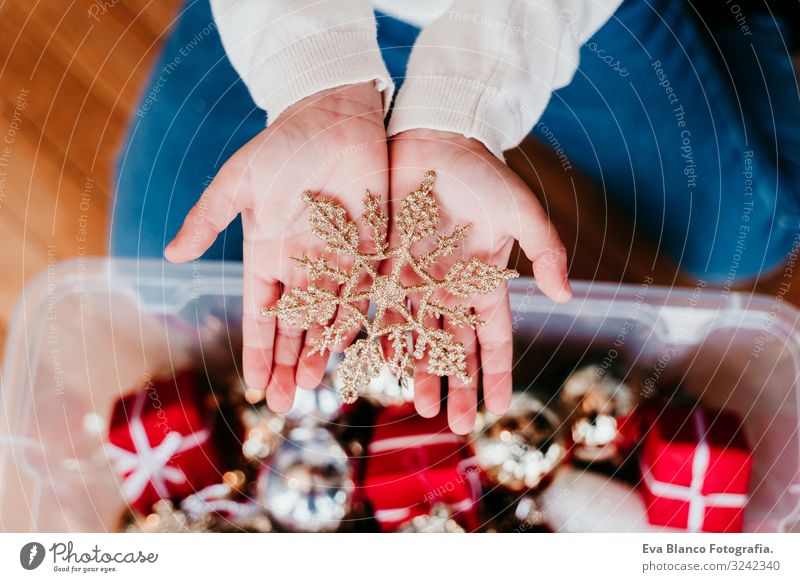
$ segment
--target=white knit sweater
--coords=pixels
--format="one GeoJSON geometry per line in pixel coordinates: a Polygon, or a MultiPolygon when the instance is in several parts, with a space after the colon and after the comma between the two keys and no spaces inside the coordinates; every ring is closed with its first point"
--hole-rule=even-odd
{"type": "Polygon", "coordinates": [[[395,86],[382,60],[377,42],[373,7],[392,16],[424,28],[412,50],[405,81],[395,100],[388,130],[390,136],[409,129],[424,128],[455,132],[482,141],[497,157],[520,142],[539,119],[553,91],[569,83],[577,69],[580,46],[609,19],[622,0],[350,0],[210,0],[226,51],[257,105],[267,110],[273,120],[288,106],[319,91],[349,84],[373,81],[377,90],[383,93],[387,114],[395,86]]]}

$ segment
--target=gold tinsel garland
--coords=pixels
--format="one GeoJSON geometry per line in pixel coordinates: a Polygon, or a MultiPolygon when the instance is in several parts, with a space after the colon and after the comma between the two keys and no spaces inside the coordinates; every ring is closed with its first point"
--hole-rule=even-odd
{"type": "Polygon", "coordinates": [[[341,383],[340,394],[344,402],[356,401],[358,390],[380,374],[381,368],[385,363],[404,385],[413,375],[413,360],[421,360],[427,350],[428,357],[427,372],[439,376],[456,376],[468,382],[465,348],[449,331],[425,326],[426,317],[446,317],[452,325],[475,328],[485,323],[465,305],[447,306],[433,297],[440,290],[461,298],[493,292],[504,280],[518,276],[518,272],[486,263],[474,257],[467,261],[460,260],[453,264],[440,280],[428,272],[439,258],[452,254],[466,237],[469,226],[457,226],[449,233],[436,236],[432,250],[416,257],[412,252],[412,245],[435,234],[439,223],[439,209],[432,192],[436,172],[428,171],[418,189],[408,194],[402,202],[395,226],[400,240],[400,246],[390,249],[387,236],[388,217],[382,212],[380,196],[367,191],[360,223],[370,232],[371,252],[362,252],[358,224],[350,219],[345,208],[337,202],[317,197],[305,191],[301,198],[310,205],[310,222],[312,233],[325,242],[327,251],[351,259],[352,267],[343,269],[331,263],[326,257],[310,258],[305,255],[294,259],[300,268],[307,270],[312,283],[305,289],[293,289],[284,294],[273,307],[264,307],[261,312],[264,317],[281,317],[288,324],[308,329],[315,325],[323,326],[323,331],[312,352],[321,354],[342,342],[348,331],[362,328],[366,335],[346,348],[338,370],[341,383]],[[331,279],[340,286],[339,293],[316,286],[313,282],[324,277],[331,279]],[[386,335],[392,348],[390,358],[384,355],[379,339],[386,335]],[[358,290],[358,283],[364,273],[372,280],[369,290],[358,290]],[[371,321],[362,305],[369,300],[376,304],[375,314],[371,321]],[[402,321],[389,323],[383,321],[388,310],[401,315],[402,321]],[[391,273],[381,274],[378,268],[381,262],[393,259],[391,273]],[[417,281],[404,283],[402,275],[410,267],[417,281]],[[419,297],[415,313],[410,312],[409,301],[410,296],[419,297]],[[330,323],[337,310],[344,310],[344,316],[330,323]]]}

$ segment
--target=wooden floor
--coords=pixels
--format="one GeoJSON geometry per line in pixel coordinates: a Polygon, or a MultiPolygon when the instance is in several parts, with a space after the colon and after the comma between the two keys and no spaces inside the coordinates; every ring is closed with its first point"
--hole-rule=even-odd
{"type": "MultiPolygon", "coordinates": [[[[4,340],[15,301],[24,284],[47,266],[48,262],[78,255],[103,255],[106,250],[107,223],[113,195],[111,181],[113,162],[140,91],[179,6],[181,0],[129,0],[119,1],[79,0],[0,0],[0,228],[4,246],[0,256],[0,344],[4,340]]],[[[537,192],[548,192],[545,200],[572,254],[571,274],[575,278],[638,282],[651,273],[657,282],[669,285],[681,282],[673,265],[658,256],[654,247],[586,181],[569,182],[557,161],[540,144],[528,143],[511,157],[511,165],[521,173],[537,192]]],[[[759,289],[769,291],[771,283],[759,283],[759,289]]],[[[789,294],[797,303],[800,293],[795,290],[789,294]]]]}
{"type": "Polygon", "coordinates": [[[0,337],[4,338],[14,303],[25,282],[47,267],[48,260],[60,260],[81,254],[98,256],[106,252],[107,222],[112,199],[111,178],[114,158],[149,71],[181,2],[177,0],[128,0],[124,2],[3,0],[0,6],[0,136],[0,155],[6,145],[5,163],[0,162],[0,228],[4,245],[0,257],[0,337]],[[91,7],[108,6],[107,12],[90,14],[91,7]]]}

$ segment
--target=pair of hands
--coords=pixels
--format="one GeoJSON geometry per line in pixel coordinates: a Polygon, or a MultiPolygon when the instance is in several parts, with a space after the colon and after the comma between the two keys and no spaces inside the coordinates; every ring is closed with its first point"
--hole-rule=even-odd
{"type": "MultiPolygon", "coordinates": [[[[435,194],[441,214],[440,232],[447,232],[457,224],[472,224],[461,252],[505,267],[516,238],[532,263],[539,289],[559,303],[571,299],[565,248],[536,198],[523,182],[479,142],[453,133],[424,130],[405,131],[387,142],[382,99],[371,82],[326,91],[307,98],[283,112],[278,119],[230,158],[188,215],[181,229],[165,251],[167,260],[183,263],[200,257],[238,213],[242,215],[244,238],[243,376],[249,388],[266,392],[268,406],[279,413],[291,409],[297,387],[314,389],[322,380],[328,355],[308,356],[322,328],[305,331],[259,315],[262,307],[274,305],[284,288],[307,287],[307,275],[288,258],[306,254],[313,259],[325,253],[324,243],[310,234],[306,206],[298,195],[306,189],[340,201],[353,219],[361,214],[365,189],[380,194],[389,217],[406,194],[417,188],[426,170],[437,171],[435,194]]],[[[506,284],[490,294],[469,300],[487,324],[476,330],[454,327],[448,321],[428,322],[452,331],[466,349],[470,384],[450,377],[447,403],[449,424],[456,433],[466,433],[473,427],[476,413],[479,373],[483,380],[484,399],[488,410],[501,415],[508,407],[512,389],[511,315],[506,284]]],[[[436,416],[440,406],[440,379],[425,372],[424,365],[418,365],[414,379],[415,405],[422,417],[436,416]]],[[[446,257],[430,271],[440,278],[458,257],[446,257]]]]}

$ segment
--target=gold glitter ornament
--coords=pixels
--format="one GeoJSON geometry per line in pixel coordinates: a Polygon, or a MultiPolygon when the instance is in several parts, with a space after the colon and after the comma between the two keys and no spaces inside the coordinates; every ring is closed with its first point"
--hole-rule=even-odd
{"type": "Polygon", "coordinates": [[[642,398],[629,382],[620,378],[613,372],[595,364],[589,364],[573,372],[566,380],[559,394],[560,400],[570,416],[573,458],[584,463],[605,462],[619,464],[626,458],[639,439],[639,428],[637,410],[642,398]]]}
{"type": "Polygon", "coordinates": [[[438,290],[461,298],[492,292],[505,280],[518,276],[518,272],[486,263],[477,258],[453,264],[442,279],[438,279],[427,271],[439,258],[452,254],[465,238],[469,226],[456,226],[451,232],[436,236],[433,249],[419,256],[412,254],[411,245],[435,234],[440,220],[438,206],[432,192],[436,173],[428,170],[419,188],[406,196],[395,219],[401,245],[390,249],[387,238],[388,218],[381,209],[380,196],[367,191],[360,223],[369,233],[371,248],[368,252],[361,249],[358,224],[350,220],[344,207],[336,202],[320,198],[306,192],[301,196],[310,206],[310,222],[312,233],[325,242],[327,251],[347,258],[352,265],[348,270],[332,264],[326,257],[310,258],[304,255],[295,259],[298,268],[307,270],[312,284],[306,289],[293,289],[283,295],[274,306],[261,309],[262,317],[282,317],[286,323],[308,329],[316,324],[323,327],[322,334],[310,354],[321,354],[340,344],[345,336],[354,329],[365,330],[365,336],[346,348],[338,370],[340,396],[344,402],[354,402],[358,396],[358,390],[380,375],[383,366],[387,365],[403,385],[413,378],[413,362],[428,354],[428,372],[438,376],[456,376],[468,383],[466,353],[463,345],[448,331],[426,327],[424,323],[427,317],[447,317],[453,325],[475,328],[484,323],[467,305],[448,307],[432,298],[438,290]],[[338,293],[318,287],[312,282],[324,277],[331,279],[342,287],[338,293]],[[419,281],[404,283],[400,274],[409,266],[419,281]],[[378,341],[385,335],[392,348],[391,358],[385,356],[378,341]],[[392,271],[388,274],[378,274],[380,262],[393,259],[392,271]],[[376,305],[374,318],[370,320],[363,305],[369,299],[376,305]],[[392,323],[383,322],[387,311],[399,314],[403,321],[392,323]],[[366,274],[372,282],[369,290],[358,290],[358,282],[366,274]],[[408,306],[410,296],[419,296],[417,312],[412,314],[408,306]],[[345,314],[334,323],[329,324],[337,310],[345,314]],[[412,332],[418,337],[415,346],[411,338],[412,332]]]}
{"type": "Polygon", "coordinates": [[[452,513],[446,505],[440,503],[433,506],[429,514],[417,516],[413,518],[408,522],[400,527],[399,533],[465,533],[464,528],[459,525],[452,517],[452,513]]]}
{"type": "Polygon", "coordinates": [[[477,462],[485,471],[489,481],[513,492],[538,489],[547,485],[555,470],[566,460],[567,450],[562,418],[539,397],[525,392],[514,393],[508,412],[499,417],[484,411],[480,415],[472,436],[472,444],[477,462]]]}

